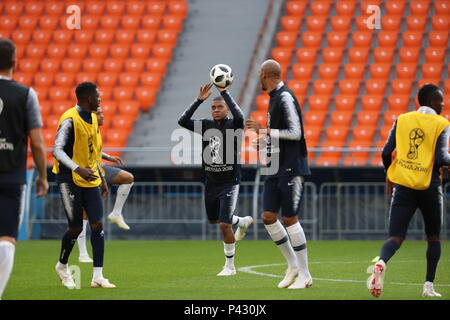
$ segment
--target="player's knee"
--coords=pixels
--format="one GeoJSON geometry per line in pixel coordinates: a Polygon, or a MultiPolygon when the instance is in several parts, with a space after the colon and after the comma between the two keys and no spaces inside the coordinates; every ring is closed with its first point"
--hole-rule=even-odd
{"type": "Polygon", "coordinates": [[[231,224],[226,223],[222,222],[220,222],[220,228],[223,233],[230,232],[228,231],[232,230],[231,224]]]}
{"type": "Polygon", "coordinates": [[[129,184],[134,183],[134,177],[132,173],[131,175],[131,173],[127,171],[123,171],[123,176],[122,181],[123,179],[123,184],[129,184]]]}
{"type": "Polygon", "coordinates": [[[292,216],[294,217],[282,217],[282,219],[284,226],[288,227],[296,223],[298,220],[296,216],[292,216]]]}
{"type": "Polygon", "coordinates": [[[9,242],[14,245],[16,245],[16,239],[12,237],[6,236],[0,236],[0,241],[4,241],[9,242]]]}
{"type": "Polygon", "coordinates": [[[395,243],[400,247],[401,246],[404,240],[403,238],[399,237],[391,237],[387,240],[395,243]]]}
{"type": "Polygon", "coordinates": [[[103,230],[103,226],[101,222],[99,221],[100,222],[96,222],[92,224],[90,224],[91,228],[92,231],[95,232],[101,232],[103,230]]]}
{"type": "Polygon", "coordinates": [[[269,225],[275,223],[277,220],[277,216],[269,212],[263,212],[261,216],[261,218],[263,222],[265,225],[269,225]]]}
{"type": "Polygon", "coordinates": [[[74,238],[78,237],[80,233],[81,233],[83,228],[81,227],[69,227],[68,232],[71,237],[74,238]]]}

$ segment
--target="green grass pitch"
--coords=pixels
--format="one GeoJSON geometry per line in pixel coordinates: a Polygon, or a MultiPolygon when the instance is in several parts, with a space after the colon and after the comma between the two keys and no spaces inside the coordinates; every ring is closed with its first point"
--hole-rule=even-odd
{"type": "MultiPolygon", "coordinates": [[[[78,249],[74,248],[68,264],[78,265],[81,269],[81,290],[68,290],[62,286],[54,270],[59,253],[60,240],[18,241],[13,272],[3,297],[5,300],[28,299],[66,299],[113,300],[120,299],[173,300],[306,300],[376,299],[369,295],[365,282],[369,275],[366,271],[372,260],[379,252],[383,241],[308,241],[310,269],[314,279],[313,287],[305,290],[290,290],[276,288],[284,273],[286,266],[280,252],[271,241],[242,241],[237,244],[235,262],[238,272],[234,277],[216,277],[224,262],[222,241],[128,241],[122,240],[106,241],[104,276],[118,287],[114,289],[93,289],[89,287],[92,274],[92,265],[78,262],[78,249]]],[[[425,255],[426,241],[406,241],[389,263],[386,275],[384,291],[379,299],[421,299],[422,285],[424,281],[426,264],[425,255]]],[[[435,289],[444,296],[435,299],[450,299],[450,256],[449,241],[443,241],[441,258],[435,282],[435,289]]]]}

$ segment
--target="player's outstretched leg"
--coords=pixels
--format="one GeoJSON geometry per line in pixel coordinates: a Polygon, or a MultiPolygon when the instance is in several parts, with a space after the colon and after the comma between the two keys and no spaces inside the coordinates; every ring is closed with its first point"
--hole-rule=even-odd
{"type": "Polygon", "coordinates": [[[112,212],[108,216],[109,221],[116,224],[120,228],[126,230],[130,230],[130,227],[126,223],[122,214],[122,210],[127,199],[129,195],[131,189],[134,183],[134,176],[130,173],[124,170],[120,170],[120,172],[112,179],[111,183],[120,185],[117,190],[116,200],[112,212]]]}
{"type": "Polygon", "coordinates": [[[240,240],[244,239],[247,230],[253,222],[253,218],[251,216],[241,217],[240,217],[233,215],[232,222],[233,226],[237,226],[238,227],[235,233],[235,237],[236,241],[240,241],[240,240]]]}
{"type": "Polygon", "coordinates": [[[83,229],[81,233],[79,235],[77,239],[77,242],[79,250],[79,262],[84,263],[92,263],[93,261],[89,256],[86,245],[86,229],[88,221],[87,218],[83,220],[83,229]]]}

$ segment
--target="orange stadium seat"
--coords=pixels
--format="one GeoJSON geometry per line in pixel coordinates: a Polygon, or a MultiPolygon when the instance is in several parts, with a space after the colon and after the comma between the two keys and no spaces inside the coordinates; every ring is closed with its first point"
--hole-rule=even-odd
{"type": "Polygon", "coordinates": [[[374,111],[368,111],[364,112],[359,112],[357,116],[358,124],[364,126],[376,126],[378,122],[379,114],[378,112],[374,111]]]}
{"type": "Polygon", "coordinates": [[[323,60],[325,63],[339,63],[342,61],[343,53],[343,49],[341,48],[325,48],[322,50],[322,54],[323,60]]]}
{"type": "Polygon", "coordinates": [[[156,100],[156,96],[157,92],[158,91],[153,88],[149,87],[140,87],[136,89],[136,99],[140,102],[142,111],[148,111],[149,108],[153,106],[156,100]]]}
{"type": "Polygon", "coordinates": [[[263,93],[264,94],[259,94],[256,98],[255,102],[256,104],[257,110],[266,111],[268,110],[268,106],[270,98],[271,97],[267,94],[263,93]]]}
{"type": "Polygon", "coordinates": [[[394,110],[398,110],[404,112],[406,112],[408,108],[409,102],[409,95],[392,94],[388,96],[388,106],[389,110],[393,111],[394,110]]]}
{"type": "Polygon", "coordinates": [[[35,45],[31,44],[26,47],[26,56],[29,58],[37,59],[41,59],[44,57],[46,50],[46,46],[44,45],[39,44],[35,45]]]}
{"type": "Polygon", "coordinates": [[[333,153],[332,155],[328,156],[324,156],[322,155],[318,157],[315,161],[315,164],[319,166],[323,166],[325,167],[332,166],[336,166],[338,165],[340,161],[341,153],[333,153]]]}
{"type": "Polygon", "coordinates": [[[53,80],[54,78],[52,73],[36,73],[34,76],[34,86],[43,87],[51,87],[53,83],[53,80]]]}
{"type": "Polygon", "coordinates": [[[366,95],[361,98],[362,108],[365,111],[381,111],[383,99],[383,96],[375,95],[366,95]]]}
{"type": "Polygon", "coordinates": [[[157,39],[159,43],[166,44],[170,44],[174,46],[176,45],[177,39],[177,35],[176,31],[170,30],[159,30],[157,33],[157,39]]]}
{"type": "Polygon", "coordinates": [[[403,112],[399,110],[390,110],[385,112],[384,111],[383,117],[384,121],[384,125],[389,125],[392,127],[393,124],[401,113],[403,112]]]}
{"type": "Polygon", "coordinates": [[[135,121],[138,117],[139,113],[139,106],[140,106],[139,102],[130,100],[132,101],[122,101],[120,102],[118,107],[119,115],[122,116],[129,116],[133,118],[135,121]]]}
{"type": "Polygon", "coordinates": [[[319,142],[322,130],[322,127],[316,126],[306,126],[305,129],[305,136],[308,146],[311,142],[311,144],[315,144],[318,142],[319,142]]]}
{"type": "MultiPolygon", "coordinates": [[[[321,43],[322,37],[322,33],[320,32],[304,32],[301,34],[301,38],[303,46],[304,47],[315,48],[319,48],[321,43]]],[[[291,46],[295,46],[295,39],[290,39],[289,44],[291,46]]],[[[278,36],[281,33],[278,33],[277,37],[277,41],[279,41],[278,36]]]]}
{"type": "Polygon", "coordinates": [[[64,87],[52,87],[50,91],[49,89],[48,95],[50,99],[50,100],[54,101],[67,100],[69,97],[69,89],[64,87]]]}
{"type": "Polygon", "coordinates": [[[310,111],[306,113],[305,112],[304,119],[305,126],[316,126],[321,127],[324,125],[326,117],[327,114],[323,112],[319,111],[310,111]]]}
{"type": "Polygon", "coordinates": [[[33,87],[38,97],[39,101],[42,100],[47,100],[48,93],[49,89],[48,87],[33,87]]]}
{"type": "Polygon", "coordinates": [[[298,61],[302,63],[314,63],[316,59],[317,53],[317,49],[315,48],[300,48],[296,50],[296,56],[298,61]]]}
{"type": "Polygon", "coordinates": [[[387,125],[383,125],[380,130],[380,137],[383,142],[385,142],[387,139],[392,128],[393,124],[385,124],[387,125]]]}
{"type": "Polygon", "coordinates": [[[16,61],[19,60],[19,61],[25,57],[25,54],[26,44],[17,44],[16,47],[16,61]]]}
{"type": "Polygon", "coordinates": [[[306,18],[306,20],[307,30],[313,32],[324,32],[327,24],[327,17],[325,16],[310,16],[306,18]]]}
{"type": "Polygon", "coordinates": [[[418,63],[419,58],[419,54],[420,50],[417,46],[417,48],[413,47],[402,47],[404,48],[400,48],[398,54],[399,54],[400,62],[403,63],[418,63]]]}
{"type": "Polygon", "coordinates": [[[174,15],[182,17],[183,19],[187,16],[188,10],[188,3],[184,1],[178,1],[174,0],[176,1],[170,1],[168,4],[168,11],[170,15],[174,15]]]}
{"type": "Polygon", "coordinates": [[[356,103],[357,95],[342,94],[335,96],[335,102],[336,110],[341,111],[352,111],[355,109],[356,103]]]}
{"type": "Polygon", "coordinates": [[[356,2],[351,0],[342,0],[344,1],[339,1],[335,3],[335,9],[338,15],[352,17],[355,10],[356,4],[356,2]]]}
{"type": "Polygon", "coordinates": [[[39,68],[39,61],[38,61],[34,59],[20,59],[18,63],[19,67],[19,71],[25,73],[36,73],[39,68]]]}
{"type": "Polygon", "coordinates": [[[19,26],[21,30],[29,30],[34,31],[32,30],[36,29],[38,22],[38,17],[32,16],[23,16],[19,18],[19,26]]]}
{"type": "Polygon", "coordinates": [[[295,79],[299,79],[308,80],[311,78],[313,70],[314,64],[300,63],[299,64],[295,64],[292,69],[294,76],[295,79]]]}
{"type": "Polygon", "coordinates": [[[367,63],[369,54],[369,48],[363,48],[357,47],[355,48],[350,48],[348,51],[348,56],[351,63],[367,63]]]}
{"type": "Polygon", "coordinates": [[[135,30],[139,28],[141,21],[140,16],[128,15],[126,16],[121,17],[120,24],[123,29],[128,30],[135,30]]]}
{"type": "Polygon", "coordinates": [[[171,60],[172,54],[172,47],[171,45],[163,44],[154,44],[151,49],[152,53],[155,58],[160,58],[164,59],[171,60]]]}
{"type": "Polygon", "coordinates": [[[60,117],[65,111],[74,106],[74,104],[72,101],[68,100],[58,100],[52,102],[52,114],[60,117]]]}
{"type": "Polygon", "coordinates": [[[272,54],[271,54],[273,59],[281,63],[281,62],[288,63],[290,62],[292,55],[292,49],[290,48],[282,48],[276,47],[272,49],[272,54]]]}
{"type": "Polygon", "coordinates": [[[109,101],[102,101],[101,106],[105,114],[105,117],[108,118],[112,118],[117,112],[118,107],[118,103],[116,101],[112,101],[108,100],[109,101]]]}
{"type": "Polygon", "coordinates": [[[341,94],[345,94],[356,95],[359,93],[360,81],[358,80],[345,79],[339,81],[339,89],[341,94]]]}
{"type": "Polygon", "coordinates": [[[156,37],[156,31],[150,30],[138,30],[136,36],[138,44],[139,43],[151,44],[155,41],[156,37]]]}
{"type": "Polygon", "coordinates": [[[422,76],[423,78],[434,79],[439,79],[441,78],[442,70],[442,66],[441,64],[433,63],[424,63],[422,66],[421,71],[422,69],[422,76]]]}
{"type": "Polygon", "coordinates": [[[50,42],[52,38],[52,34],[51,31],[45,30],[38,30],[34,32],[33,31],[32,38],[33,43],[38,44],[48,45],[50,42]]]}
{"type": "Polygon", "coordinates": [[[372,32],[373,30],[369,28],[368,23],[367,15],[365,13],[363,16],[359,16],[355,17],[356,31],[361,32],[372,32]]]}
{"type": "Polygon", "coordinates": [[[127,72],[129,73],[121,73],[119,79],[119,83],[121,87],[131,87],[133,88],[137,86],[139,79],[138,75],[139,74],[127,72]]]}
{"type": "Polygon", "coordinates": [[[7,39],[11,38],[11,31],[7,30],[0,30],[0,38],[9,38],[7,39]]]}
{"type": "Polygon", "coordinates": [[[147,12],[152,15],[159,16],[161,16],[165,14],[166,8],[166,3],[159,1],[149,1],[147,5],[147,12]]]}
{"type": "Polygon", "coordinates": [[[117,30],[120,23],[120,18],[116,16],[104,16],[100,18],[100,26],[104,29],[113,30],[117,30]]]}
{"type": "MultiPolygon", "coordinates": [[[[129,45],[125,44],[114,44],[110,46],[109,47],[109,51],[110,55],[112,58],[121,59],[127,58],[129,55],[129,45]]],[[[104,58],[106,57],[106,53],[104,56],[98,57],[100,58],[104,58]]],[[[106,50],[108,50],[108,47],[105,47],[106,50]]]]}
{"type": "Polygon", "coordinates": [[[281,23],[282,29],[283,31],[294,32],[299,32],[301,27],[301,18],[296,16],[288,16],[290,15],[281,17],[281,23]]]}
{"type": "Polygon", "coordinates": [[[307,92],[309,81],[310,80],[289,80],[287,83],[288,87],[292,90],[297,97],[297,99],[299,95],[305,97],[307,92]]]}
{"type": "MultiPolygon", "coordinates": [[[[41,16],[39,19],[39,26],[41,29],[42,30],[49,30],[51,31],[56,29],[58,25],[58,21],[59,22],[57,17],[49,16],[41,16]]],[[[1,19],[5,19],[4,17],[1,19]]]]}
{"type": "Polygon", "coordinates": [[[143,29],[148,30],[157,30],[160,28],[161,22],[161,17],[155,16],[143,16],[141,20],[141,24],[143,29]]]}
{"type": "Polygon", "coordinates": [[[449,31],[450,23],[450,19],[448,16],[442,15],[438,15],[440,16],[434,16],[431,18],[432,28],[433,31],[444,31],[448,32],[449,31]]]}
{"type": "Polygon", "coordinates": [[[334,144],[341,142],[341,143],[346,141],[349,129],[349,127],[347,126],[329,126],[325,131],[326,136],[328,141],[332,142],[334,144]]]}
{"type": "Polygon", "coordinates": [[[48,129],[52,129],[56,131],[60,116],[58,115],[53,115],[53,114],[51,115],[45,119],[44,120],[44,127],[48,129]]]}
{"type": "Polygon", "coordinates": [[[333,80],[316,80],[313,82],[314,94],[323,95],[332,95],[334,90],[335,81],[333,80]]]}
{"type": "Polygon", "coordinates": [[[183,20],[181,17],[174,15],[167,15],[163,17],[162,23],[164,27],[164,29],[173,30],[180,32],[182,28],[183,20]]]}
{"type": "Polygon", "coordinates": [[[309,110],[312,111],[324,111],[328,110],[331,97],[328,95],[311,95],[308,97],[309,105],[309,110]]]}
{"type": "Polygon", "coordinates": [[[393,93],[398,94],[403,94],[408,95],[411,93],[412,83],[411,81],[402,79],[395,79],[391,81],[390,86],[393,93]]]}
{"type": "Polygon", "coordinates": [[[292,32],[287,32],[281,31],[283,32],[278,32],[276,36],[276,40],[279,47],[285,47],[294,48],[295,46],[297,35],[296,33],[292,32]]]}
{"type": "Polygon", "coordinates": [[[430,1],[425,0],[414,0],[409,3],[410,14],[413,15],[417,15],[426,16],[428,13],[430,1]]]}
{"type": "Polygon", "coordinates": [[[101,98],[103,99],[101,100],[109,100],[113,99],[113,93],[114,87],[105,87],[107,86],[99,88],[101,98]]]}
{"type": "Polygon", "coordinates": [[[103,61],[103,70],[109,72],[121,72],[123,68],[123,59],[109,58],[103,61]]]}
{"type": "Polygon", "coordinates": [[[255,120],[263,127],[267,127],[267,112],[265,111],[253,111],[250,116],[250,118],[255,120]]]}
{"type": "Polygon", "coordinates": [[[432,31],[428,33],[428,38],[430,46],[431,47],[442,48],[446,48],[448,41],[448,32],[436,31],[432,31]]]}
{"type": "Polygon", "coordinates": [[[439,15],[449,15],[450,13],[450,4],[448,0],[436,0],[434,3],[435,12],[439,15]]]}
{"type": "Polygon", "coordinates": [[[31,36],[31,31],[27,31],[17,30],[12,32],[12,36],[11,37],[15,44],[26,45],[30,42],[31,36]]]}
{"type": "Polygon", "coordinates": [[[140,85],[143,86],[148,87],[159,88],[161,84],[161,75],[157,73],[156,73],[145,72],[140,74],[140,85]]]}
{"type": "Polygon", "coordinates": [[[74,58],[83,59],[86,57],[88,50],[88,46],[85,44],[71,44],[73,45],[69,45],[67,49],[67,54],[69,58],[74,58]]]}
{"type": "MultiPolygon", "coordinates": [[[[446,93],[450,92],[450,77],[448,80],[447,78],[444,82],[444,92],[448,92],[446,93]]],[[[448,74],[450,74],[449,71],[448,74]]]]}
{"type": "Polygon", "coordinates": [[[361,125],[357,125],[353,130],[353,136],[355,140],[361,141],[365,141],[369,143],[373,140],[374,136],[375,136],[376,126],[361,125]]]}
{"type": "Polygon", "coordinates": [[[340,126],[347,127],[347,128],[351,125],[353,117],[353,111],[333,111],[331,114],[331,121],[333,126],[340,126]]]}
{"type": "Polygon", "coordinates": [[[58,44],[52,44],[47,47],[47,57],[55,59],[62,59],[64,56],[65,58],[67,48],[66,45],[58,44]]]}
{"type": "Polygon", "coordinates": [[[387,82],[387,80],[389,77],[391,66],[391,64],[389,63],[381,63],[377,64],[374,64],[370,65],[370,77],[373,79],[385,79],[387,82]]]}
{"type": "Polygon", "coordinates": [[[100,25],[100,18],[99,16],[91,15],[86,15],[88,16],[83,16],[82,21],[82,29],[80,30],[89,30],[96,31],[100,25]]]}
{"type": "Polygon", "coordinates": [[[361,1],[358,1],[360,5],[360,9],[362,13],[366,14],[369,5],[374,5],[381,6],[381,3],[384,1],[382,0],[365,0],[361,1]]]}
{"type": "Polygon", "coordinates": [[[113,41],[114,38],[117,31],[115,30],[97,30],[95,33],[95,42],[98,44],[103,44],[110,45],[113,41]]]}
{"type": "Polygon", "coordinates": [[[61,63],[61,69],[66,72],[70,72],[75,73],[79,72],[81,70],[82,62],[84,60],[72,58],[67,58],[69,59],[63,59],[61,63]]]}
{"type": "Polygon", "coordinates": [[[396,68],[397,78],[402,79],[409,79],[413,80],[415,77],[417,66],[416,64],[404,63],[400,63],[396,65],[396,68]]]}
{"type": "Polygon", "coordinates": [[[351,17],[345,16],[334,16],[331,18],[331,22],[332,30],[338,32],[348,32],[350,31],[351,23],[351,17]]]}
{"type": "Polygon", "coordinates": [[[97,79],[98,85],[101,87],[105,86],[110,87],[114,87],[117,83],[118,75],[117,73],[109,72],[102,72],[98,74],[97,79]]]}
{"type": "MultiPolygon", "coordinates": [[[[327,33],[327,39],[328,47],[331,48],[344,48],[346,45],[348,34],[349,33],[343,32],[336,32],[332,31],[327,33]]],[[[320,39],[319,39],[316,46],[320,46],[320,39]]],[[[321,33],[320,36],[321,38],[321,33]]]]}
{"type": "Polygon", "coordinates": [[[384,95],[386,87],[386,80],[382,79],[367,79],[365,83],[366,93],[372,95],[384,95]]]}
{"type": "Polygon", "coordinates": [[[106,13],[110,15],[117,16],[121,16],[124,14],[125,10],[125,3],[120,1],[108,1],[106,4],[106,13]]]}
{"type": "Polygon", "coordinates": [[[97,74],[95,73],[83,72],[81,72],[76,74],[76,82],[79,83],[88,81],[91,82],[95,82],[97,77],[97,74]]]}
{"type": "Polygon", "coordinates": [[[346,78],[351,79],[362,79],[364,75],[365,69],[365,65],[360,63],[349,63],[344,66],[344,71],[346,78]]]}
{"type": "Polygon", "coordinates": [[[42,59],[40,62],[40,68],[42,72],[50,73],[54,73],[58,71],[60,67],[61,60],[59,59],[42,59]]]}
{"type": "Polygon", "coordinates": [[[146,58],[150,56],[151,46],[146,44],[133,44],[130,51],[133,58],[146,58]]]}
{"type": "Polygon", "coordinates": [[[354,47],[359,47],[370,48],[372,39],[372,34],[371,32],[363,31],[357,31],[352,34],[352,42],[354,47]]]}
{"type": "Polygon", "coordinates": [[[53,40],[56,44],[60,44],[67,45],[72,42],[73,32],[72,30],[59,30],[53,32],[53,40]]]}
{"type": "Polygon", "coordinates": [[[159,73],[163,75],[165,74],[166,70],[166,64],[165,60],[154,58],[150,58],[152,59],[148,59],[145,61],[145,65],[146,67],[148,72],[152,72],[159,73]]]}
{"type": "Polygon", "coordinates": [[[108,50],[109,46],[105,44],[91,44],[88,49],[89,55],[91,58],[98,59],[104,59],[108,54],[108,50]]]}
{"type": "Polygon", "coordinates": [[[31,86],[33,83],[33,74],[31,73],[13,72],[13,79],[18,82],[26,86],[31,86]]]}
{"type": "Polygon", "coordinates": [[[392,63],[394,55],[394,48],[390,48],[380,47],[379,48],[375,48],[373,51],[373,53],[375,60],[376,63],[392,63]]]}
{"type": "Polygon", "coordinates": [[[302,1],[287,1],[286,4],[286,10],[288,15],[300,16],[301,18],[304,14],[306,9],[307,3],[308,2],[302,1]]]}
{"type": "Polygon", "coordinates": [[[409,31],[413,31],[424,32],[425,30],[427,19],[427,17],[425,16],[408,16],[406,20],[407,28],[409,31]]]}
{"type": "Polygon", "coordinates": [[[48,101],[39,101],[40,111],[42,117],[45,118],[50,115],[52,107],[52,104],[48,101]]]}
{"type": "Polygon", "coordinates": [[[6,2],[4,5],[4,9],[7,16],[19,16],[22,14],[24,6],[24,4],[20,2],[6,2]]]}
{"type": "MultiPolygon", "coordinates": [[[[44,6],[44,4],[40,2],[36,1],[32,1],[34,2],[29,2],[25,3],[25,10],[26,14],[36,16],[41,16],[43,12],[44,6]]],[[[1,12],[1,8],[0,10],[1,12]]]]}
{"type": "Polygon", "coordinates": [[[401,23],[402,17],[393,15],[395,16],[382,16],[381,21],[381,26],[384,31],[392,31],[399,32],[400,30],[401,23]]]}
{"type": "Polygon", "coordinates": [[[0,30],[7,30],[11,31],[16,30],[17,22],[18,22],[18,18],[14,17],[2,16],[2,18],[0,20],[0,30]]]}
{"type": "Polygon", "coordinates": [[[397,44],[398,34],[397,32],[387,31],[380,31],[377,36],[378,44],[379,47],[384,47],[395,48],[397,44]]]}
{"type": "Polygon", "coordinates": [[[91,1],[87,3],[85,11],[90,15],[102,16],[104,14],[105,8],[105,2],[101,1],[91,1]]]}
{"type": "Polygon", "coordinates": [[[318,68],[319,75],[321,79],[328,79],[328,80],[337,78],[340,68],[340,64],[334,63],[323,63],[325,64],[320,64],[318,68]]]}
{"type": "MultiPolygon", "coordinates": [[[[370,152],[360,151],[352,151],[354,152],[349,152],[349,154],[344,160],[344,164],[347,165],[364,165],[366,164],[370,154],[370,152]]],[[[361,150],[366,149],[371,147],[371,141],[359,140],[354,140],[349,143],[348,147],[352,149],[359,150],[361,150]]]]}
{"type": "Polygon", "coordinates": [[[445,52],[440,48],[439,48],[430,47],[425,49],[425,58],[427,63],[438,63],[443,64],[445,59],[445,52]]]}
{"type": "Polygon", "coordinates": [[[91,30],[76,30],[74,38],[76,43],[79,44],[83,44],[88,45],[92,43],[94,38],[95,32],[91,30]]]}
{"type": "Polygon", "coordinates": [[[92,58],[88,59],[84,59],[83,62],[83,71],[93,73],[99,73],[102,67],[102,60],[100,59],[95,59],[92,58]]]}
{"type": "Polygon", "coordinates": [[[132,100],[133,96],[133,89],[132,89],[128,87],[114,87],[113,92],[113,96],[115,100],[120,101],[128,100],[132,100]]]}
{"type": "Polygon", "coordinates": [[[390,16],[396,15],[399,16],[403,16],[404,10],[405,10],[406,2],[405,0],[390,0],[392,1],[387,1],[385,2],[385,6],[386,14],[390,16]]]}
{"type": "Polygon", "coordinates": [[[314,15],[319,15],[326,16],[328,15],[330,11],[330,7],[331,3],[328,1],[318,0],[311,3],[310,6],[311,13],[314,15]]]}

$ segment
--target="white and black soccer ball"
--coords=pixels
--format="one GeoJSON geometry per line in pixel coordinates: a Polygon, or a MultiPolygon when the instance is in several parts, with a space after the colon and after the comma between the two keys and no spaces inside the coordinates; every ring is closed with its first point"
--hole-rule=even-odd
{"type": "Polygon", "coordinates": [[[232,84],[233,80],[233,75],[232,70],[228,65],[222,64],[218,64],[213,67],[212,68],[210,72],[211,82],[215,85],[221,88],[223,88],[227,87],[232,84]]]}

